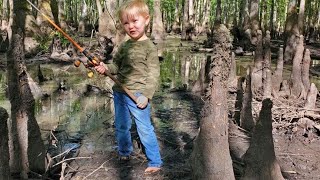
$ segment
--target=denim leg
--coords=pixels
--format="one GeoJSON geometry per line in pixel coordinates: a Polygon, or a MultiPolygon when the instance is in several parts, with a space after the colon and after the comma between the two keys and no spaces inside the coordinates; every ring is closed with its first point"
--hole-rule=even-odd
{"type": "Polygon", "coordinates": [[[125,94],[114,91],[114,96],[115,116],[115,124],[116,130],[115,134],[118,145],[118,153],[122,156],[126,156],[130,155],[133,150],[132,142],[131,137],[130,131],[132,122],[129,109],[126,102],[127,102],[127,97],[125,94]]]}
{"type": "Polygon", "coordinates": [[[163,164],[162,163],[159,147],[156,135],[154,131],[154,128],[151,122],[150,116],[150,112],[151,108],[149,103],[146,108],[142,109],[138,108],[135,103],[131,100],[130,100],[128,107],[135,120],[136,125],[138,134],[141,141],[145,149],[145,151],[148,161],[148,167],[159,167],[163,164]]]}

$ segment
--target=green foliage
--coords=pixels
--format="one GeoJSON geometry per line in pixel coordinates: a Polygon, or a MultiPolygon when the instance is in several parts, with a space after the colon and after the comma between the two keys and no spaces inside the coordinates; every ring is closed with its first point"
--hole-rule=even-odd
{"type": "Polygon", "coordinates": [[[34,38],[39,44],[38,48],[40,52],[41,51],[47,52],[49,48],[51,41],[52,37],[48,36],[45,36],[41,34],[35,34],[34,38]]]}
{"type": "Polygon", "coordinates": [[[62,46],[65,47],[70,43],[68,39],[63,36],[60,32],[56,31],[54,31],[53,36],[54,37],[58,37],[60,39],[61,43],[62,46]]]}
{"type": "Polygon", "coordinates": [[[172,52],[164,52],[164,56],[165,62],[164,60],[161,64],[161,71],[160,76],[161,86],[166,87],[170,86],[171,81],[175,81],[176,86],[178,87],[182,85],[182,80],[180,75],[181,71],[180,73],[181,68],[179,67],[180,63],[180,58],[175,56],[172,52]]]}
{"type": "Polygon", "coordinates": [[[166,21],[170,23],[170,25],[173,21],[174,23],[175,16],[177,16],[180,14],[174,14],[175,12],[176,7],[177,9],[176,5],[176,1],[174,0],[162,0],[161,3],[161,11],[165,14],[167,14],[166,18],[167,17],[166,21]]]}
{"type": "Polygon", "coordinates": [[[39,44],[39,51],[42,51],[47,52],[51,44],[52,40],[54,37],[58,37],[60,39],[61,43],[62,46],[65,47],[70,43],[68,39],[64,37],[61,33],[57,31],[53,31],[53,32],[47,35],[39,34],[35,34],[34,38],[39,44]]]}

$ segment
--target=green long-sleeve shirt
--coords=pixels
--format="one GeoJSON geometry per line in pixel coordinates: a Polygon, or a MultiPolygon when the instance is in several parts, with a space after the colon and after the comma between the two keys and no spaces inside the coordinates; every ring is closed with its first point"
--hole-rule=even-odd
{"type": "MultiPolygon", "coordinates": [[[[112,74],[116,74],[119,81],[125,86],[133,93],[137,92],[141,92],[145,96],[150,99],[151,99],[158,86],[158,81],[160,73],[160,69],[159,60],[157,54],[157,49],[150,39],[141,41],[137,41],[129,40],[123,43],[119,48],[118,52],[116,53],[112,64],[107,64],[108,69],[112,74]]],[[[117,91],[124,92],[119,85],[115,84],[113,90],[117,91]]]]}

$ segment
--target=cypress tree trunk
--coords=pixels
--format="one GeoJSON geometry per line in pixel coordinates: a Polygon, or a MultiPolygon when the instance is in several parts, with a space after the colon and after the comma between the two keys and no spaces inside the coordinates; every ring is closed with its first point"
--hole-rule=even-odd
{"type": "Polygon", "coordinates": [[[225,26],[221,25],[217,27],[214,33],[213,40],[217,43],[213,45],[215,54],[212,59],[210,75],[210,90],[207,94],[209,97],[206,102],[202,112],[202,118],[200,122],[200,130],[195,142],[194,149],[192,153],[192,159],[193,179],[213,180],[217,179],[222,180],[231,180],[235,179],[232,166],[232,163],[229,151],[228,134],[228,121],[227,96],[227,81],[230,70],[231,63],[230,50],[231,46],[229,30],[225,26]]]}
{"type": "Polygon", "coordinates": [[[272,106],[272,102],[269,98],[262,101],[262,107],[259,116],[259,121],[258,121],[252,136],[250,146],[244,157],[246,165],[245,173],[241,180],[285,180],[282,176],[279,164],[277,162],[275,155],[273,139],[272,134],[272,114],[271,110],[272,106]]]}
{"type": "Polygon", "coordinates": [[[309,74],[311,58],[310,55],[310,50],[308,49],[306,49],[304,55],[304,57],[302,61],[302,72],[301,70],[302,76],[302,82],[304,86],[305,91],[308,92],[310,87],[310,81],[309,74]]]}
{"type": "Polygon", "coordinates": [[[25,18],[24,9],[26,6],[26,1],[15,0],[13,1],[12,28],[12,35],[10,38],[10,45],[7,54],[8,64],[7,62],[8,70],[8,78],[9,98],[11,105],[11,120],[9,128],[10,128],[9,132],[10,136],[9,140],[10,142],[9,149],[10,147],[10,165],[13,173],[20,173],[20,177],[24,179],[28,179],[28,174],[30,170],[37,173],[42,174],[45,168],[45,150],[43,142],[41,138],[40,130],[34,115],[34,108],[35,102],[28,83],[27,69],[25,65],[24,48],[24,33],[25,18]]]}
{"type": "Polygon", "coordinates": [[[162,15],[160,9],[160,0],[155,0],[154,3],[154,9],[152,25],[152,29],[151,38],[157,41],[163,41],[165,37],[165,32],[163,23],[162,19],[162,15]]]}
{"type": "Polygon", "coordinates": [[[279,48],[278,55],[277,64],[276,69],[273,75],[272,76],[272,94],[276,97],[279,91],[280,91],[280,87],[281,83],[283,80],[282,74],[283,72],[283,48],[279,48]]]}
{"type": "Polygon", "coordinates": [[[0,160],[0,179],[6,180],[4,179],[9,179],[10,175],[9,160],[9,156],[8,137],[8,128],[7,123],[8,117],[9,117],[7,112],[4,108],[0,107],[0,135],[1,133],[0,140],[0,155],[1,153],[0,160]]]}
{"type": "Polygon", "coordinates": [[[302,82],[301,65],[302,60],[303,56],[304,48],[303,42],[304,44],[304,39],[302,35],[301,35],[298,40],[295,55],[293,61],[293,63],[291,75],[291,87],[290,85],[291,91],[291,95],[295,97],[296,98],[301,97],[305,97],[305,90],[302,82]]]}
{"type": "Polygon", "coordinates": [[[244,129],[250,132],[251,132],[256,123],[252,115],[252,100],[253,96],[252,91],[252,84],[251,80],[252,76],[251,68],[249,67],[247,71],[246,82],[246,86],[243,99],[242,105],[242,109],[240,115],[240,126],[244,129]]]}

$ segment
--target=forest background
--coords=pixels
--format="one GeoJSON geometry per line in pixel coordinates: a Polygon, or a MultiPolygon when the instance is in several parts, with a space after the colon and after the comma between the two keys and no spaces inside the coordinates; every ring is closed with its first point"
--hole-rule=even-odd
{"type": "MultiPolygon", "coordinates": [[[[315,85],[309,81],[309,71],[319,75],[317,69],[310,69],[311,58],[320,58],[319,52],[309,50],[306,46],[319,48],[320,1],[314,0],[197,0],[147,0],[152,16],[152,21],[147,31],[153,41],[158,45],[160,58],[162,55],[161,50],[165,39],[171,36],[177,36],[183,41],[191,41],[202,35],[206,39],[192,50],[197,51],[212,52],[204,62],[198,80],[190,90],[197,95],[204,97],[204,108],[199,125],[199,133],[194,141],[193,151],[190,156],[193,162],[191,166],[193,179],[280,179],[297,175],[296,171],[283,170],[279,167],[274,148],[272,122],[276,121],[278,126],[293,134],[302,133],[308,140],[318,134],[319,128],[316,122],[319,118],[319,93],[315,85]],[[253,63],[245,77],[236,77],[234,69],[234,54],[239,55],[252,54],[253,63]],[[292,64],[292,71],[289,80],[283,79],[282,73],[284,64],[292,64]],[[230,116],[226,100],[231,93],[237,99],[230,116]],[[236,139],[244,136],[250,139],[245,145],[236,144],[236,140],[230,140],[230,132],[236,139]],[[277,54],[277,70],[271,72],[272,54],[277,54]],[[279,111],[271,110],[274,103],[279,111]]],[[[34,113],[34,97],[31,92],[28,71],[26,67],[26,58],[42,55],[50,55],[45,58],[56,61],[71,62],[82,56],[61,34],[56,32],[50,23],[24,0],[1,1],[1,42],[0,49],[7,56],[1,63],[8,73],[8,95],[11,105],[9,126],[1,126],[1,134],[9,134],[1,138],[1,175],[5,178],[14,174],[26,179],[35,174],[42,175],[45,170],[45,149],[34,113]]],[[[32,1],[42,12],[50,17],[56,24],[73,37],[93,37],[99,42],[94,54],[104,61],[109,61],[108,56],[113,54],[125,37],[116,17],[116,10],[123,1],[119,0],[96,1],[86,0],[39,0],[32,1]]],[[[8,117],[5,110],[1,109],[1,123],[6,124],[8,117]]],[[[81,46],[93,48],[85,41],[80,41],[81,46]]],[[[312,174],[316,178],[320,174],[312,174]]]]}

